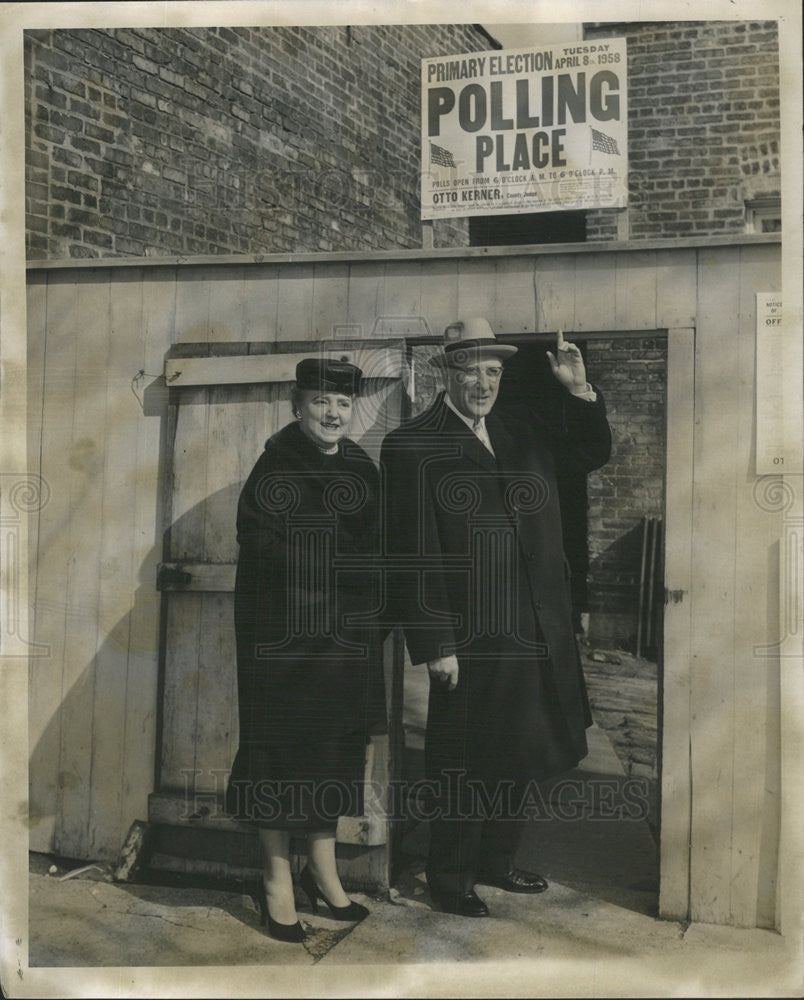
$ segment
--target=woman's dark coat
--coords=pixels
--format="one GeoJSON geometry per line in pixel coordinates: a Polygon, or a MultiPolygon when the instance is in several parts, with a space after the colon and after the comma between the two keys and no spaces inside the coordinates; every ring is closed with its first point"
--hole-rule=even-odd
{"type": "Polygon", "coordinates": [[[235,586],[235,615],[240,723],[240,761],[263,759],[258,750],[310,745],[353,733],[383,730],[385,705],[379,635],[366,621],[380,593],[377,563],[379,525],[378,474],[370,458],[356,443],[343,438],[335,455],[325,455],[292,423],[268,440],[242,491],[237,511],[237,536],[240,547],[235,586]]]}

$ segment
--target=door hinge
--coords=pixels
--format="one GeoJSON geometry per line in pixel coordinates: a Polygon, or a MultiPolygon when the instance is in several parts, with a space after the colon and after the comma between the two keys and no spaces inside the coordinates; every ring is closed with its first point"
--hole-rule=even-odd
{"type": "Polygon", "coordinates": [[[188,586],[192,582],[192,577],[190,573],[182,569],[176,564],[159,564],[157,572],[156,589],[159,591],[181,589],[188,586]]]}

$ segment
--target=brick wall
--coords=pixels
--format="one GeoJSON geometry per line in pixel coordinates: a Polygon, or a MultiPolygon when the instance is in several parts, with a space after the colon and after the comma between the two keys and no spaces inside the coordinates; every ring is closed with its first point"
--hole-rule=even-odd
{"type": "MultiPolygon", "coordinates": [[[[433,55],[490,48],[490,39],[471,25],[26,31],[28,146],[28,251],[31,258],[406,248],[421,246],[419,211],[419,60],[433,55]]],[[[628,233],[631,239],[744,232],[746,199],[779,192],[779,73],[776,23],[732,21],[585,25],[585,37],[624,36],[628,38],[630,163],[628,233]]],[[[587,214],[586,237],[590,240],[616,239],[619,211],[599,210],[587,214]]],[[[436,246],[467,244],[467,219],[434,223],[436,246]]]]}
{"type": "MultiPolygon", "coordinates": [[[[780,194],[780,143],[778,42],[776,22],[709,22],[620,24],[585,27],[585,38],[626,37],[628,42],[629,162],[628,236],[633,239],[746,232],[744,202],[762,194],[780,194]]],[[[587,240],[617,239],[617,210],[600,210],[587,215],[587,240]]]]}
{"type": "Polygon", "coordinates": [[[667,353],[665,337],[592,340],[587,343],[587,364],[593,378],[605,394],[614,447],[608,464],[588,477],[590,638],[595,643],[634,650],[637,625],[643,517],[662,517],[665,459],[665,396],[667,353]]]}
{"type": "MultiPolygon", "coordinates": [[[[27,197],[28,255],[32,259],[78,257],[393,249],[419,247],[420,59],[433,55],[490,48],[489,38],[471,25],[77,30],[26,31],[27,197]]],[[[435,245],[464,245],[467,241],[466,221],[436,223],[435,245]]]]}

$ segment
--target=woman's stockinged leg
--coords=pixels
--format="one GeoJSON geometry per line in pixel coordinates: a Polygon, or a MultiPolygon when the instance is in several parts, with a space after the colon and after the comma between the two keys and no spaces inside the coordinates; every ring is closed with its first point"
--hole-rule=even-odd
{"type": "Polygon", "coordinates": [[[320,890],[334,906],[339,907],[349,906],[350,900],[344,891],[337,871],[335,851],[335,830],[328,830],[308,833],[308,864],[316,884],[320,890]]]}
{"type": "Polygon", "coordinates": [[[290,833],[286,830],[260,829],[259,833],[264,861],[263,879],[265,887],[269,914],[274,921],[283,924],[294,924],[297,920],[290,864],[290,833]]]}

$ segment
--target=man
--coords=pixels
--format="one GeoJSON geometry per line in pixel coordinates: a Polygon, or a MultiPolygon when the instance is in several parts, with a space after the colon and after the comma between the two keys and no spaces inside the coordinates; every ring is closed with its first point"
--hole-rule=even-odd
{"type": "Polygon", "coordinates": [[[555,469],[589,472],[607,462],[611,438],[601,395],[588,382],[580,351],[558,334],[555,354],[547,352],[553,375],[564,388],[555,426],[545,426],[529,408],[493,413],[505,361],[518,349],[498,342],[487,320],[478,318],[452,324],[460,339],[447,342],[439,364],[447,390],[423,414],[389,434],[383,444],[381,464],[385,478],[387,555],[390,597],[413,664],[427,662],[430,686],[425,752],[427,779],[435,795],[426,874],[432,897],[446,912],[485,917],[489,910],[473,889],[478,882],[517,892],[541,892],[548,886],[541,876],[518,869],[513,861],[527,811],[528,783],[562,773],[587,755],[585,731],[591,720],[572,624],[568,565],[563,552],[555,469]]]}

